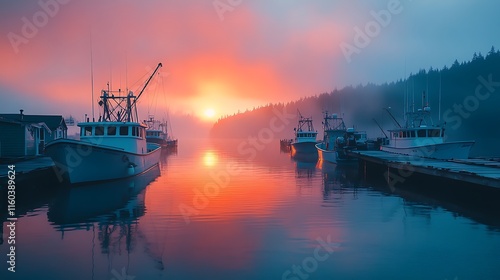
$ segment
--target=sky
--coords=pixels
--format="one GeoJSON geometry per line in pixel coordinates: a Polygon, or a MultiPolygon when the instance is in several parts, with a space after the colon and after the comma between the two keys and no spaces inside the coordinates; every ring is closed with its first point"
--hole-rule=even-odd
{"type": "Polygon", "coordinates": [[[287,102],[350,85],[391,82],[423,69],[438,68],[452,64],[454,60],[469,60],[474,52],[487,53],[492,45],[499,48],[500,2],[492,0],[475,1],[469,0],[387,0],[367,1],[314,0],[310,1],[284,0],[206,0],[192,1],[146,0],[52,0],[14,1],[0,0],[0,113],[14,113],[24,108],[26,114],[52,114],[71,115],[81,121],[85,114],[91,115],[92,103],[96,104],[101,90],[107,88],[108,81],[114,89],[140,91],[140,86],[160,61],[163,67],[139,102],[139,118],[147,118],[147,114],[163,118],[167,115],[173,118],[189,115],[203,123],[211,124],[220,117],[272,102],[287,102]],[[94,96],[92,100],[91,68],[93,72],[94,96]]]}

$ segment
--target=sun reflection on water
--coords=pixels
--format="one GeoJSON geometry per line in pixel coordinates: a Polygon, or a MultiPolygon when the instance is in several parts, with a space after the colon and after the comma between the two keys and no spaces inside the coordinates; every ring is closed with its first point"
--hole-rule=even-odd
{"type": "Polygon", "coordinates": [[[216,165],[218,161],[218,157],[216,153],[212,151],[206,151],[203,156],[203,164],[208,167],[212,167],[216,165]]]}

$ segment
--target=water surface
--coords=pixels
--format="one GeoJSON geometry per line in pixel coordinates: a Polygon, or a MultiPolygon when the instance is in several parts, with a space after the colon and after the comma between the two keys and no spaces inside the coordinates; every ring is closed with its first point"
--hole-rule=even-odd
{"type": "Polygon", "coordinates": [[[179,143],[179,151],[163,156],[160,167],[133,179],[55,191],[29,199],[27,195],[17,198],[19,218],[16,231],[16,273],[7,272],[6,221],[0,251],[2,260],[1,279],[327,279],[500,279],[500,226],[498,211],[482,208],[481,203],[464,203],[447,197],[454,197],[452,193],[434,195],[429,186],[435,187],[437,193],[441,186],[426,182],[415,181],[413,188],[389,189],[383,181],[366,180],[357,167],[339,168],[309,156],[294,158],[280,151],[277,141],[255,147],[242,140],[221,141],[187,140],[179,143]],[[425,185],[426,191],[419,191],[420,184],[425,185]]]}

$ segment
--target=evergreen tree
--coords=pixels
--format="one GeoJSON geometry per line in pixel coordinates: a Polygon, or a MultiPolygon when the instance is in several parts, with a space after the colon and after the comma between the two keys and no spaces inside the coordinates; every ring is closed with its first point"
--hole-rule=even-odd
{"type": "Polygon", "coordinates": [[[493,45],[488,53],[487,57],[488,57],[495,54],[496,52],[494,47],[493,45]]]}

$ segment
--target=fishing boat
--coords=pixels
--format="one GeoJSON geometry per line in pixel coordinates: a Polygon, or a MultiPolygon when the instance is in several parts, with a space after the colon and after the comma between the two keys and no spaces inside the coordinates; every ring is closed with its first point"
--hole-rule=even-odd
{"type": "MultiPolygon", "coordinates": [[[[388,130],[391,136],[386,143],[379,148],[383,151],[405,155],[438,159],[468,159],[471,148],[476,141],[445,141],[445,129],[444,125],[434,124],[431,117],[431,109],[426,103],[422,102],[424,104],[423,108],[405,113],[405,125],[401,126],[387,108],[386,110],[395,122],[398,127],[394,129],[388,130]]],[[[423,95],[423,100],[425,100],[425,91],[423,95]]]]}
{"type": "Polygon", "coordinates": [[[303,117],[299,112],[299,116],[298,127],[294,128],[295,134],[295,139],[291,143],[292,154],[301,153],[315,153],[316,151],[315,146],[317,142],[316,140],[318,132],[314,130],[312,118],[311,117],[307,118],[303,117]]]}
{"type": "Polygon", "coordinates": [[[146,121],[148,127],[146,130],[146,141],[149,143],[154,143],[159,145],[165,149],[173,149],[177,148],[177,139],[172,139],[168,133],[168,129],[167,122],[160,122],[159,120],[155,120],[153,116],[149,116],[149,120],[146,121]]]}
{"type": "Polygon", "coordinates": [[[363,143],[363,139],[366,140],[366,133],[362,132],[358,132],[353,128],[348,128],[346,127],[343,119],[336,114],[329,115],[326,111],[323,122],[324,134],[323,141],[315,145],[320,160],[338,164],[347,164],[356,163],[357,159],[348,155],[348,151],[355,150],[363,143]]]}
{"type": "Polygon", "coordinates": [[[119,179],[134,176],[142,173],[159,164],[161,151],[160,145],[146,142],[146,125],[138,121],[136,104],[151,80],[162,65],[160,62],[136,97],[131,90],[125,96],[120,90],[112,92],[108,84],[108,90],[101,90],[99,105],[102,109],[102,114],[97,121],[88,119],[84,122],[77,123],[80,130],[80,140],[64,139],[58,139],[46,145],[45,153],[51,157],[55,164],[56,173],[59,178],[73,184],[79,183],[119,179]]]}

